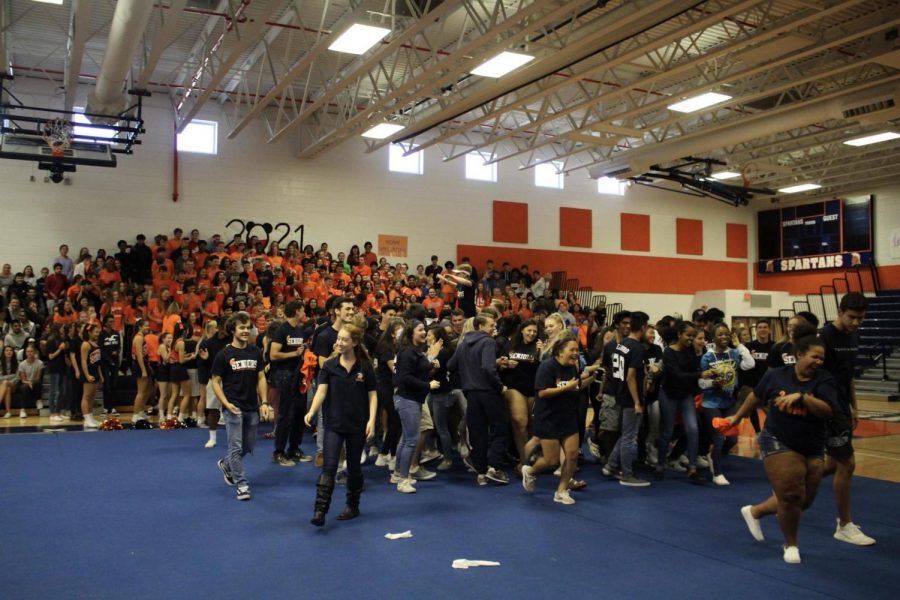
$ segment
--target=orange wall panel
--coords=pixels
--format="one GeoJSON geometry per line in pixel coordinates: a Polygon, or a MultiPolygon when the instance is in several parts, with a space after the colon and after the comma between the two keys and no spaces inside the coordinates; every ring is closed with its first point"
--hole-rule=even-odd
{"type": "Polygon", "coordinates": [[[621,249],[627,251],[637,251],[650,252],[650,216],[642,214],[621,213],[621,249]]]}
{"type": "Polygon", "coordinates": [[[528,243],[528,205],[524,203],[501,201],[493,201],[493,241],[509,243],[528,243]]]}
{"type": "Polygon", "coordinates": [[[748,258],[748,232],[746,224],[742,224],[726,223],[726,256],[729,258],[748,258]]]}
{"type": "Polygon", "coordinates": [[[469,256],[479,272],[489,258],[497,264],[507,261],[516,266],[528,265],[530,271],[566,271],[568,279],[579,279],[579,285],[607,292],[676,294],[691,294],[702,290],[725,289],[748,289],[746,263],[708,260],[554,250],[545,250],[510,247],[497,247],[473,245],[457,245],[458,257],[469,256]]]}
{"type": "Polygon", "coordinates": [[[588,248],[592,247],[592,211],[589,209],[580,209],[564,207],[560,207],[560,246],[566,246],[588,248]]]}
{"type": "Polygon", "coordinates": [[[695,255],[702,256],[703,252],[703,220],[676,218],[676,253],[686,255],[695,255]]]}

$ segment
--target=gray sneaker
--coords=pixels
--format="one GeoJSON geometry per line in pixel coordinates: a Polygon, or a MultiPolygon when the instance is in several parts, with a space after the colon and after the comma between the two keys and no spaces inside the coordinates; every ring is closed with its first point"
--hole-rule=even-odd
{"type": "Polygon", "coordinates": [[[436,473],[427,469],[423,466],[419,465],[417,469],[409,473],[410,477],[420,481],[433,479],[436,477],[436,473]]]}
{"type": "Polygon", "coordinates": [[[651,485],[650,482],[636,477],[632,474],[633,475],[626,475],[622,476],[619,480],[620,485],[632,487],[646,487],[651,485]]]}
{"type": "Polygon", "coordinates": [[[250,500],[251,498],[250,490],[249,486],[241,486],[237,488],[237,492],[236,496],[237,500],[244,501],[250,500]]]}
{"type": "Polygon", "coordinates": [[[487,479],[497,484],[503,485],[507,485],[509,482],[509,477],[504,471],[500,470],[490,467],[486,474],[487,479]]]}

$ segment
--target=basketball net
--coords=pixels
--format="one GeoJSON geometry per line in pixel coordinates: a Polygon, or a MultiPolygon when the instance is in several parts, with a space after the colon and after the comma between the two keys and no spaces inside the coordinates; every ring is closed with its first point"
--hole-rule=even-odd
{"type": "Polygon", "coordinates": [[[59,118],[51,120],[44,123],[42,138],[52,150],[52,156],[61,157],[65,155],[65,151],[71,144],[71,139],[73,132],[73,128],[71,122],[59,118]]]}

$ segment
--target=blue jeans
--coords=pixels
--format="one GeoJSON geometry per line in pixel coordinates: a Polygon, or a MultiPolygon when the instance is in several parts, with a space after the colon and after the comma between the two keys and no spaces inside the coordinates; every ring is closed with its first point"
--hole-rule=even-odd
{"type": "Polygon", "coordinates": [[[660,409],[660,429],[658,443],[658,465],[665,466],[674,427],[675,414],[681,414],[687,443],[687,453],[690,468],[695,468],[698,451],[698,428],[696,411],[694,405],[693,397],[689,394],[679,398],[671,398],[666,395],[665,391],[661,389],[659,395],[658,401],[660,409]]]}
{"type": "Polygon", "coordinates": [[[60,408],[59,401],[62,396],[63,384],[65,377],[64,373],[50,373],[49,378],[50,384],[48,401],[50,413],[55,414],[60,412],[60,408]]]}
{"type": "Polygon", "coordinates": [[[642,414],[637,414],[633,408],[622,408],[621,436],[617,441],[611,453],[609,464],[613,470],[621,469],[625,477],[633,476],[633,464],[637,457],[637,438],[642,418],[642,414]]]}
{"type": "Polygon", "coordinates": [[[243,456],[252,453],[255,445],[260,414],[256,411],[245,411],[237,416],[228,410],[222,410],[222,416],[225,423],[227,436],[227,453],[225,459],[235,483],[239,487],[249,485],[245,477],[242,461],[243,456]]]}
{"type": "Polygon", "coordinates": [[[707,429],[711,440],[710,463],[710,469],[713,476],[722,474],[720,461],[723,453],[723,448],[725,453],[735,444],[737,438],[726,438],[716,429],[712,425],[712,419],[719,417],[723,418],[733,414],[733,406],[726,408],[713,408],[703,407],[702,410],[707,429]]]}
{"type": "MultiPolygon", "coordinates": [[[[324,433],[320,433],[325,431],[324,418],[324,411],[319,409],[316,420],[317,426],[316,445],[318,454],[324,454],[324,433]]],[[[317,381],[313,381],[309,388],[307,398],[307,408],[303,412],[304,416],[310,405],[311,407],[317,387],[317,381]]]]}
{"type": "Polygon", "coordinates": [[[452,446],[451,435],[449,431],[449,411],[456,402],[456,398],[451,392],[439,393],[432,392],[428,399],[430,406],[433,420],[440,443],[441,449],[446,459],[449,459],[452,446]]]}
{"type": "Polygon", "coordinates": [[[401,438],[397,450],[395,471],[399,476],[404,478],[408,477],[410,467],[418,440],[422,414],[422,404],[413,400],[394,394],[394,405],[399,415],[402,427],[401,438]]]}

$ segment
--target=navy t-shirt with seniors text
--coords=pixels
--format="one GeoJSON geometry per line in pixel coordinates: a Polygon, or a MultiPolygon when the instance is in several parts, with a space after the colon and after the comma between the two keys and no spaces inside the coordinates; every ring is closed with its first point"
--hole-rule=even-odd
{"type": "Polygon", "coordinates": [[[264,370],[264,364],[262,352],[258,347],[250,345],[242,349],[230,344],[216,355],[211,372],[212,375],[221,377],[223,391],[228,401],[243,411],[258,411],[259,407],[257,391],[258,373],[264,370]]]}

